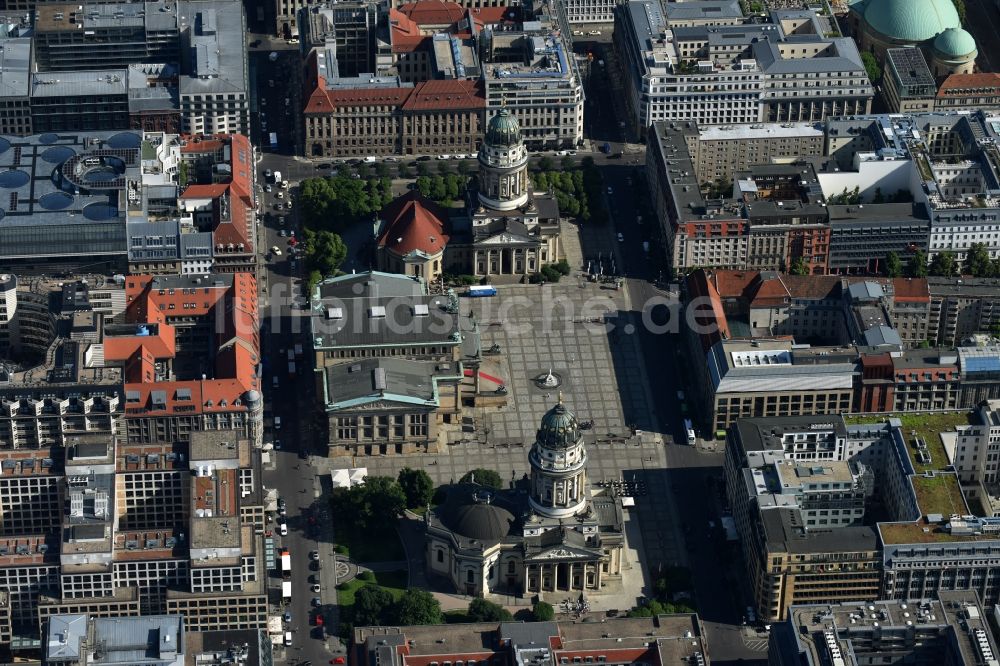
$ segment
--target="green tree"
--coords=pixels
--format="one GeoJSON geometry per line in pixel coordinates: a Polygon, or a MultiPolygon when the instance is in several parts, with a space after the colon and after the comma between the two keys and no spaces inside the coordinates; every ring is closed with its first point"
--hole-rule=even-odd
{"type": "Polygon", "coordinates": [[[466,483],[471,482],[474,477],[475,482],[483,486],[499,489],[503,488],[505,484],[499,474],[495,471],[482,468],[476,468],[467,473],[460,478],[460,483],[466,483]]]}
{"type": "Polygon", "coordinates": [[[916,250],[907,265],[906,273],[908,277],[926,277],[928,274],[927,256],[925,251],[921,250],[916,250]]]}
{"type": "Polygon", "coordinates": [[[467,617],[469,622],[498,622],[509,621],[513,619],[512,615],[508,610],[497,604],[483,598],[477,597],[470,602],[467,612],[467,617]]]}
{"type": "Polygon", "coordinates": [[[869,78],[873,84],[877,84],[880,80],[882,75],[882,69],[874,55],[867,51],[861,53],[862,61],[869,78]]]}
{"type": "Polygon", "coordinates": [[[575,167],[575,163],[572,157],[567,155],[562,158],[560,162],[560,166],[564,172],[569,172],[573,171],[575,167]]]}
{"type": "Polygon", "coordinates": [[[809,266],[808,266],[803,257],[798,257],[793,261],[789,271],[791,275],[805,276],[810,274],[809,266]]]}
{"type": "Polygon", "coordinates": [[[952,0],[954,6],[959,17],[961,25],[966,25],[967,11],[966,6],[964,0],[952,0]]]}
{"type": "Polygon", "coordinates": [[[408,164],[404,163],[400,163],[398,167],[397,172],[398,178],[403,179],[408,179],[412,177],[412,173],[408,164]]]}
{"type": "Polygon", "coordinates": [[[425,175],[420,175],[416,181],[416,186],[421,195],[426,197],[430,197],[432,192],[432,183],[431,178],[425,175]]]}
{"type": "Polygon", "coordinates": [[[445,199],[454,200],[458,199],[460,195],[461,186],[461,180],[458,175],[449,173],[445,178],[445,199]]]}
{"type": "Polygon", "coordinates": [[[446,199],[447,191],[444,176],[438,175],[431,178],[431,198],[440,201],[446,199]]]}
{"type": "Polygon", "coordinates": [[[398,516],[406,506],[406,496],[398,482],[390,477],[375,476],[365,478],[365,483],[347,488],[335,489],[331,500],[335,514],[346,520],[353,520],[356,526],[362,529],[375,529],[393,526],[398,516]]]}
{"type": "Polygon", "coordinates": [[[338,234],[325,230],[315,231],[307,228],[302,230],[302,237],[305,250],[307,267],[312,272],[317,272],[322,276],[329,276],[335,274],[346,258],[347,254],[347,249],[346,245],[338,234]]]}
{"type": "Polygon", "coordinates": [[[360,163],[355,168],[355,172],[358,176],[360,180],[366,180],[371,177],[371,168],[365,163],[360,163]]]}
{"type": "Polygon", "coordinates": [[[973,243],[969,248],[967,252],[965,264],[965,272],[976,277],[991,277],[993,268],[992,263],[986,244],[981,243],[973,243]]]}
{"type": "Polygon", "coordinates": [[[554,163],[552,159],[547,156],[542,156],[538,161],[536,165],[537,169],[541,171],[550,171],[554,168],[554,163]]]}
{"type": "Polygon", "coordinates": [[[427,506],[430,501],[434,491],[434,483],[428,474],[422,469],[415,470],[409,467],[404,467],[398,474],[397,480],[406,497],[406,507],[415,508],[427,506]]]}
{"type": "Polygon", "coordinates": [[[389,165],[385,162],[379,162],[377,165],[375,170],[377,175],[381,178],[389,176],[390,172],[389,165]]]}
{"type": "Polygon", "coordinates": [[[308,277],[307,288],[307,294],[311,297],[313,290],[318,283],[324,278],[320,271],[316,270],[311,270],[308,277]]]}
{"type": "Polygon", "coordinates": [[[891,278],[900,277],[903,273],[903,265],[898,254],[892,250],[886,255],[883,268],[886,276],[891,278]]]}
{"type": "Polygon", "coordinates": [[[442,160],[437,163],[437,169],[439,174],[443,176],[451,173],[451,166],[450,162],[446,160],[442,160]]]}
{"type": "Polygon", "coordinates": [[[356,591],[352,614],[352,622],[357,626],[378,626],[384,623],[386,612],[394,603],[393,595],[387,590],[376,585],[365,585],[356,591]]]}
{"type": "Polygon", "coordinates": [[[544,622],[552,621],[555,616],[554,610],[551,604],[543,601],[539,601],[534,604],[532,608],[532,613],[535,621],[544,622]]]}
{"type": "Polygon", "coordinates": [[[949,251],[945,251],[938,254],[933,258],[929,271],[931,275],[943,277],[952,277],[956,275],[958,271],[958,267],[956,258],[953,252],[949,251]]]}
{"type": "Polygon", "coordinates": [[[458,174],[464,177],[467,177],[471,171],[471,168],[467,160],[461,160],[457,166],[457,170],[458,174]]]}
{"type": "Polygon", "coordinates": [[[442,624],[444,620],[439,603],[429,592],[419,589],[407,589],[387,614],[388,624],[395,625],[421,625],[442,624]]]}
{"type": "Polygon", "coordinates": [[[419,161],[416,165],[416,169],[418,176],[430,176],[430,167],[428,161],[419,161]]]}

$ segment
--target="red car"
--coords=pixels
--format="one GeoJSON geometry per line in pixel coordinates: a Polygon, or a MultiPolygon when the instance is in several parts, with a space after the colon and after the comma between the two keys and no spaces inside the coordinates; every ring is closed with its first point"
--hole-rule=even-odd
{"type": "Polygon", "coordinates": [[[336,658],[330,660],[329,663],[337,665],[341,664],[345,664],[346,662],[344,657],[334,657],[336,658]]]}
{"type": "Polygon", "coordinates": [[[318,614],[314,616],[314,620],[315,626],[320,627],[324,626],[324,620],[322,616],[318,614]]]}

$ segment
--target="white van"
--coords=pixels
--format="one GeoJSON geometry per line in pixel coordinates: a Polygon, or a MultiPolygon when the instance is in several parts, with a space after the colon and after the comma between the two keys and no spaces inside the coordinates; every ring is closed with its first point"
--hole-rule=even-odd
{"type": "Polygon", "coordinates": [[[284,642],[285,646],[291,646],[292,644],[292,632],[290,631],[286,631],[284,635],[284,642]]]}
{"type": "Polygon", "coordinates": [[[273,421],[274,425],[274,429],[277,430],[281,428],[281,417],[277,416],[275,416],[273,421]]]}

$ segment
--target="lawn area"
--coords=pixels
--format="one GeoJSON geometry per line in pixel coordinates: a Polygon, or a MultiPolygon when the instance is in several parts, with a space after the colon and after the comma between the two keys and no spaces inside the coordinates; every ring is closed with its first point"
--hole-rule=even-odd
{"type": "Polygon", "coordinates": [[[943,469],[949,464],[940,433],[954,431],[957,426],[970,425],[971,412],[947,412],[945,413],[923,413],[853,416],[845,416],[848,425],[882,422],[889,418],[898,418],[902,424],[902,429],[915,470],[919,473],[929,470],[943,469]],[[914,432],[927,443],[928,451],[931,457],[931,463],[926,464],[919,463],[915,455],[914,432]]]}
{"type": "Polygon", "coordinates": [[[927,477],[920,475],[911,477],[920,510],[924,515],[933,514],[941,514],[946,517],[954,514],[966,515],[968,510],[956,476],[952,474],[939,474],[932,477],[927,477]]]}
{"type": "Polygon", "coordinates": [[[380,535],[376,538],[372,538],[372,535],[363,533],[354,528],[335,531],[335,542],[347,549],[347,555],[356,563],[400,561],[407,559],[397,533],[394,529],[388,530],[382,530],[380,535]]]}
{"type": "Polygon", "coordinates": [[[342,584],[344,590],[338,584],[338,605],[345,610],[353,606],[356,592],[365,585],[378,585],[386,589],[397,599],[401,596],[407,587],[407,571],[400,571],[381,572],[375,573],[375,583],[366,582],[356,578],[350,582],[342,584]]]}

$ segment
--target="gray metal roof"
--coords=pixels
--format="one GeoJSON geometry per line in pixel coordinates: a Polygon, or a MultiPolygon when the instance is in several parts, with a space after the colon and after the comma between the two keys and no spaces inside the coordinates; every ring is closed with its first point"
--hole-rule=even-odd
{"type": "Polygon", "coordinates": [[[409,399],[413,402],[432,403],[436,398],[435,376],[457,376],[458,367],[451,364],[393,358],[367,359],[351,364],[341,364],[325,368],[327,386],[326,391],[328,403],[355,404],[369,398],[373,400],[383,397],[391,402],[394,397],[409,399]]]}
{"type": "Polygon", "coordinates": [[[864,67],[856,46],[850,38],[836,38],[828,40],[814,37],[806,41],[828,41],[836,55],[822,55],[809,58],[784,58],[780,55],[777,43],[766,40],[756,42],[753,46],[753,54],[763,72],[768,75],[782,74],[832,72],[855,72],[864,73],[864,67]]]}
{"type": "Polygon", "coordinates": [[[92,663],[101,664],[126,664],[130,666],[138,666],[142,664],[168,664],[178,660],[183,661],[184,644],[183,621],[180,616],[156,615],[152,616],[111,618],[97,618],[93,619],[95,642],[103,647],[100,655],[94,654],[92,663]]]}
{"type": "Polygon", "coordinates": [[[31,78],[31,93],[34,98],[99,96],[118,95],[125,96],[127,92],[126,80],[128,72],[124,69],[109,70],[67,71],[34,73],[31,78]]]}
{"type": "Polygon", "coordinates": [[[190,46],[189,52],[182,58],[182,75],[180,79],[180,95],[192,95],[210,93],[244,93],[248,92],[247,77],[247,58],[244,43],[245,26],[242,4],[223,0],[190,0],[178,3],[182,26],[189,36],[190,46]]]}
{"type": "Polygon", "coordinates": [[[874,347],[889,346],[900,348],[902,347],[902,341],[900,335],[894,328],[884,325],[880,325],[865,331],[862,337],[866,346],[874,347]]]}
{"type": "Polygon", "coordinates": [[[369,271],[326,279],[318,285],[319,298],[349,299],[362,297],[369,298],[394,298],[423,295],[427,293],[426,286],[421,280],[402,275],[375,271],[369,271]]]}
{"type": "Polygon", "coordinates": [[[744,16],[737,0],[703,0],[698,2],[672,2],[664,3],[666,16],[669,21],[688,20],[707,20],[723,18],[740,18],[744,16]]]}
{"type": "Polygon", "coordinates": [[[31,42],[31,38],[9,38],[0,40],[0,98],[16,98],[28,96],[29,90],[31,42]]]}
{"type": "Polygon", "coordinates": [[[51,661],[78,661],[81,656],[81,645],[87,634],[87,616],[82,614],[74,614],[70,615],[54,615],[49,620],[46,638],[46,660],[51,661]]]}

